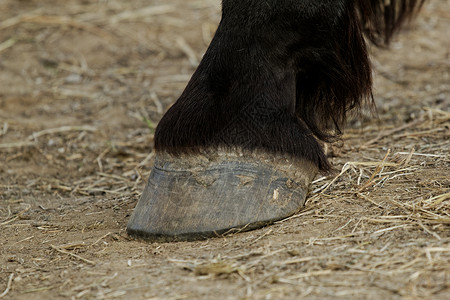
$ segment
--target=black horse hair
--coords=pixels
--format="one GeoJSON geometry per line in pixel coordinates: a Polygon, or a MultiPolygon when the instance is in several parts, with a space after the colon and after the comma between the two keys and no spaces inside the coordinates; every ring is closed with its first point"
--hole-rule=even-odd
{"type": "Polygon", "coordinates": [[[365,104],[373,106],[371,66],[367,48],[366,39],[378,46],[386,46],[399,28],[419,10],[425,0],[283,0],[222,0],[222,18],[215,35],[201,62],[181,96],[163,117],[157,127],[155,135],[155,149],[176,155],[182,153],[195,153],[203,149],[222,147],[239,147],[250,150],[259,149],[270,152],[287,154],[312,161],[322,170],[328,170],[330,166],[318,140],[329,142],[339,138],[349,111],[365,104]]]}

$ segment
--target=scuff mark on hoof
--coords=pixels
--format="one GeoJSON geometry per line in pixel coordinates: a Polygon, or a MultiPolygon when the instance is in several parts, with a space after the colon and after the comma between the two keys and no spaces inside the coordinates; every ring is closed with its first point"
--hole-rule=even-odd
{"type": "Polygon", "coordinates": [[[170,241],[195,240],[218,236],[231,232],[252,230],[290,216],[303,207],[309,185],[319,169],[309,161],[291,159],[278,155],[257,152],[245,153],[238,151],[209,151],[201,154],[176,156],[163,153],[158,153],[146,187],[127,225],[127,234],[152,241],[170,241]]]}

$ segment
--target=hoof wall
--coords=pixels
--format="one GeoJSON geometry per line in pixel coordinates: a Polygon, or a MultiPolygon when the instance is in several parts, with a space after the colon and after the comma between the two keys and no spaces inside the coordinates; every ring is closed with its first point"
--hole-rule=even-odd
{"type": "Polygon", "coordinates": [[[317,172],[317,168],[311,163],[306,161],[292,162],[285,158],[259,154],[240,155],[228,153],[205,154],[177,157],[165,154],[158,154],[146,187],[134,210],[127,226],[127,234],[153,241],[170,241],[195,240],[218,236],[228,232],[249,230],[261,227],[292,215],[304,205],[308,187],[317,172]]]}

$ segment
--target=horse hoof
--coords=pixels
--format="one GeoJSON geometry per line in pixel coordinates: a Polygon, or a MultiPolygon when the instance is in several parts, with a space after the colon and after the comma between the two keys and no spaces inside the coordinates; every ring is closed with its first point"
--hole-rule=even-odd
{"type": "Polygon", "coordinates": [[[153,241],[168,241],[195,240],[222,235],[228,232],[245,231],[261,227],[292,215],[304,205],[308,187],[319,169],[311,162],[288,159],[279,155],[270,155],[262,153],[239,153],[222,152],[214,153],[176,156],[158,153],[146,187],[130,218],[127,228],[128,234],[153,241]]]}

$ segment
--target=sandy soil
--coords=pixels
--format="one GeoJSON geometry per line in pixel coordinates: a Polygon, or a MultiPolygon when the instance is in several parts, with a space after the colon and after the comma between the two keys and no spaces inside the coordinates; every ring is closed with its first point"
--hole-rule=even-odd
{"type": "Polygon", "coordinates": [[[154,129],[165,110],[177,99],[210,41],[219,20],[220,1],[145,0],[66,0],[1,0],[0,5],[0,284],[0,299],[209,299],[219,297],[223,299],[345,299],[450,298],[450,150],[449,0],[429,1],[416,21],[396,39],[389,50],[373,49],[376,82],[375,97],[378,107],[377,118],[364,114],[351,120],[344,136],[343,147],[333,149],[336,173],[318,176],[312,187],[305,209],[288,219],[259,230],[195,242],[149,243],[129,238],[125,232],[126,222],[142,191],[153,162],[152,145],[154,129]]]}

